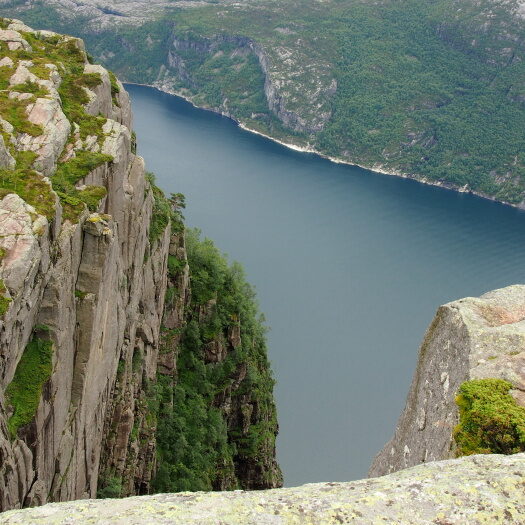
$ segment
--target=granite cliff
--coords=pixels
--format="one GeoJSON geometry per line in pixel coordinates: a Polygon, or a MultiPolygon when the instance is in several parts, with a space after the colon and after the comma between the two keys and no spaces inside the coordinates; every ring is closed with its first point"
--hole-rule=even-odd
{"type": "Polygon", "coordinates": [[[129,97],[113,74],[89,61],[82,40],[45,31],[36,31],[15,20],[0,19],[0,404],[0,510],[102,495],[120,496],[149,493],[154,485],[173,488],[178,481],[191,489],[272,488],[282,483],[275,457],[276,418],[272,395],[273,383],[252,293],[237,268],[229,266],[212,244],[193,234],[188,248],[181,213],[183,196],[165,197],[145,171],[144,160],[136,154],[129,97]],[[201,425],[213,418],[215,437],[191,434],[185,426],[176,427],[180,440],[193,439],[192,448],[207,471],[196,475],[197,466],[181,455],[186,448],[179,442],[175,451],[168,449],[172,440],[163,424],[183,419],[186,399],[198,400],[201,425]]]}
{"type": "MultiPolygon", "coordinates": [[[[470,381],[501,380],[507,382],[508,401],[515,404],[521,415],[521,426],[511,430],[521,434],[521,450],[525,450],[525,359],[525,285],[516,285],[490,292],[478,298],[466,298],[440,306],[426,333],[419,351],[419,358],[404,410],[400,417],[393,437],[376,457],[370,469],[369,476],[379,476],[425,462],[449,459],[461,453],[457,442],[460,413],[458,394],[462,385],[470,381]]],[[[499,429],[500,435],[488,450],[503,445],[505,433],[499,429]]],[[[490,413],[482,407],[480,412],[485,419],[490,413]]],[[[501,413],[502,422],[506,425],[507,414],[501,413]]],[[[485,433],[492,431],[487,426],[485,433]]]]}

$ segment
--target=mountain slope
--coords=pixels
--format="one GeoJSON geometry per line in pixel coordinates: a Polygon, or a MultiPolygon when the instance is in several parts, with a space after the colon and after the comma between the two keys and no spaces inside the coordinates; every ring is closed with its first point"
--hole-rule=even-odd
{"type": "Polygon", "coordinates": [[[256,131],[347,161],[481,194],[523,207],[525,192],[525,72],[524,57],[525,27],[523,2],[519,1],[466,0],[364,2],[358,0],[230,2],[140,2],[113,1],[76,3],[64,0],[26,5],[4,0],[5,10],[37,23],[56,27],[85,37],[99,60],[118,71],[126,80],[151,84],[188,97],[197,104],[230,115],[256,131]]]}

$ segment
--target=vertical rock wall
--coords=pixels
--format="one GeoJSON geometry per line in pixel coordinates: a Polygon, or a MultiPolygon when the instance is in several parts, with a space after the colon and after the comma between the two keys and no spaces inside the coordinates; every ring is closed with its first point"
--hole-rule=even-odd
{"type": "MultiPolygon", "coordinates": [[[[100,150],[114,159],[95,169],[76,185],[101,185],[108,191],[96,212],[83,211],[77,222],[62,219],[62,206],[55,194],[55,214],[51,220],[45,217],[13,192],[0,199],[0,245],[3,254],[0,273],[6,289],[8,308],[0,322],[0,510],[60,500],[95,497],[103,440],[109,428],[112,460],[133,473],[128,477],[149,480],[154,463],[154,450],[138,451],[130,461],[127,441],[132,427],[146,424],[143,420],[136,422],[136,404],[147,380],[154,380],[166,282],[166,263],[170,240],[168,228],[152,245],[148,237],[154,198],[144,175],[144,162],[131,151],[131,114],[128,96],[120,84],[116,94],[106,69],[89,64],[85,59],[85,73],[97,73],[103,81],[92,89],[85,88],[89,95],[88,113],[107,118],[100,150]],[[53,345],[51,378],[45,383],[34,419],[18,429],[16,436],[9,436],[8,423],[12,411],[5,394],[26,347],[39,326],[45,327],[42,337],[48,338],[53,345]],[[137,353],[141,356],[140,363],[131,364],[137,353]]],[[[57,147],[57,122],[64,123],[59,94],[54,89],[55,99],[39,98],[38,102],[52,118],[40,120],[44,132],[33,149],[38,154],[41,170],[51,176],[74,123],[67,121],[67,132],[57,147]]],[[[0,37],[14,48],[17,42],[26,42],[27,34],[41,34],[13,21],[0,37]]],[[[22,134],[12,130],[11,145],[16,149],[30,149],[22,134]]],[[[60,85],[60,63],[54,67],[56,88],[60,85]]],[[[83,51],[82,42],[71,40],[83,51]]],[[[20,66],[13,73],[20,73],[20,66]]]]}
{"type": "MultiPolygon", "coordinates": [[[[191,322],[204,332],[225,287],[206,305],[191,305],[190,269],[186,252],[184,226],[177,210],[179,195],[168,200],[145,173],[144,161],[134,154],[129,97],[119,82],[105,69],[88,61],[82,41],[46,31],[35,31],[20,22],[0,18],[0,79],[9,88],[0,92],[0,129],[0,511],[54,501],[150,493],[160,461],[168,471],[172,466],[160,453],[158,416],[161,408],[177,419],[180,406],[173,402],[181,371],[177,362],[186,328],[191,322]],[[173,400],[168,408],[160,402],[159,389],[173,400]]],[[[263,338],[256,343],[247,338],[231,374],[223,373],[220,386],[210,380],[206,387],[219,392],[205,399],[203,410],[220,411],[221,438],[238,455],[230,454],[227,465],[218,464],[213,452],[199,452],[210,466],[211,489],[280,487],[283,479],[275,459],[276,417],[272,394],[273,385],[263,338]],[[243,452],[235,442],[260,442],[243,452]],[[264,439],[254,440],[260,428],[264,439]]],[[[218,368],[241,347],[242,322],[234,303],[235,314],[217,335],[195,351],[195,359],[218,368]]],[[[241,294],[232,301],[255,305],[241,294]]],[[[188,387],[191,396],[199,389],[199,384],[188,387]]]]}

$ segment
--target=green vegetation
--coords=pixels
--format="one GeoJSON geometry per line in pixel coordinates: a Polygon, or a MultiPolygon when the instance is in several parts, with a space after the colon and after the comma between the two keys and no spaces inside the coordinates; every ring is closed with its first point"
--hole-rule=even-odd
{"type": "Polygon", "coordinates": [[[100,200],[106,195],[107,191],[105,187],[97,186],[87,186],[82,190],[76,189],[75,184],[93,170],[105,163],[112,161],[112,157],[108,155],[86,151],[79,151],[76,156],[68,162],[59,164],[55,173],[51,178],[53,188],[57,193],[61,200],[64,210],[64,218],[75,222],[84,210],[86,206],[92,212],[97,210],[100,200]]]}
{"type": "Polygon", "coordinates": [[[82,35],[92,51],[128,81],[151,83],[158,79],[159,70],[168,63],[168,49],[173,54],[172,37],[182,43],[176,49],[177,66],[171,69],[175,87],[201,105],[226,110],[254,129],[294,143],[310,144],[321,152],[365,165],[376,165],[467,188],[513,203],[520,203],[525,197],[525,56],[524,49],[525,23],[511,13],[515,3],[495,4],[489,0],[474,1],[439,0],[435,2],[404,0],[380,4],[350,0],[263,2],[210,3],[196,7],[166,8],[165,14],[138,27],[121,24],[95,34],[89,31],[86,18],[66,18],[40,0],[33,3],[30,10],[17,11],[16,1],[10,10],[27,21],[82,35]],[[264,79],[259,62],[247,42],[254,42],[267,56],[287,110],[301,118],[306,126],[298,131],[284,125],[269,111],[264,94],[264,79]],[[323,113],[329,116],[322,130],[307,127],[323,113]],[[329,88],[335,79],[338,89],[329,88]]]}
{"type": "MultiPolygon", "coordinates": [[[[264,77],[259,65],[258,60],[253,53],[245,54],[239,53],[235,44],[224,42],[215,47],[211,53],[190,49],[178,52],[192,76],[192,85],[181,81],[174,86],[179,89],[187,90],[188,94],[193,94],[195,103],[203,106],[217,108],[221,107],[229,111],[238,118],[250,118],[253,113],[269,118],[269,111],[263,91],[264,77]]],[[[180,35],[184,40],[188,35],[180,35]]]]}
{"type": "Polygon", "coordinates": [[[9,92],[4,90],[5,91],[0,91],[0,113],[3,119],[9,122],[15,129],[21,133],[26,133],[33,136],[38,136],[42,134],[43,130],[41,127],[30,122],[27,118],[26,109],[30,102],[34,102],[34,98],[23,100],[8,97],[9,92]]]}
{"type": "Polygon", "coordinates": [[[117,79],[113,72],[110,71],[109,74],[111,85],[111,91],[113,103],[118,106],[118,100],[117,96],[120,92],[120,87],[119,87],[117,79]]]}
{"type": "MultiPolygon", "coordinates": [[[[31,53],[22,49],[10,52],[4,42],[0,42],[0,50],[4,56],[8,56],[16,63],[22,59],[30,59],[33,65],[27,67],[39,78],[48,79],[51,71],[45,64],[54,63],[59,70],[62,80],[59,89],[63,111],[76,130],[70,137],[69,147],[79,139],[85,140],[89,136],[96,136],[100,146],[105,138],[103,127],[106,121],[105,117],[88,115],[83,106],[90,101],[85,88],[93,88],[101,84],[103,78],[97,73],[84,74],[85,56],[76,41],[58,36],[44,37],[24,32],[24,37],[32,47],[31,53]]],[[[78,190],[75,185],[90,172],[100,166],[113,160],[111,156],[80,149],[66,161],[59,162],[56,173],[51,176],[52,186],[61,200],[64,210],[63,218],[76,221],[86,207],[92,211],[96,210],[100,201],[106,194],[106,188],[92,186],[78,190]]],[[[14,170],[0,169],[0,198],[10,193],[17,193],[40,213],[51,219],[55,213],[55,199],[49,186],[33,168],[38,155],[31,151],[20,151],[12,145],[8,133],[3,133],[4,142],[17,162],[14,170]]],[[[13,70],[4,66],[0,71],[0,83],[4,90],[0,90],[0,115],[14,127],[14,134],[25,133],[35,136],[42,135],[43,129],[27,120],[27,106],[37,99],[51,96],[47,90],[36,82],[29,81],[7,89],[9,78],[13,70]],[[8,96],[12,92],[26,93],[33,96],[20,100],[8,96]]]]}
{"type": "MultiPolygon", "coordinates": [[[[180,330],[164,330],[163,352],[177,351],[177,378],[175,384],[172,377],[159,374],[154,404],[157,415],[157,442],[159,458],[159,469],[153,485],[154,490],[161,492],[189,490],[235,489],[243,487],[243,477],[235,468],[242,464],[268,461],[268,454],[273,454],[277,426],[272,394],[274,384],[266,354],[265,329],[258,313],[253,290],[246,282],[242,270],[238,264],[229,265],[210,240],[200,240],[200,232],[191,230],[186,232],[186,242],[191,279],[192,299],[187,324],[183,327],[179,347],[173,348],[173,339],[179,337],[180,330]],[[254,409],[247,430],[239,427],[239,421],[230,421],[220,407],[220,401],[231,392],[233,405],[239,411],[241,402],[254,409]],[[223,360],[215,361],[206,357],[206,346],[217,342],[225,345],[227,352],[223,360]],[[234,346],[228,335],[234,327],[240,327],[240,341],[234,346]],[[246,370],[246,375],[237,388],[232,387],[241,374],[241,370],[246,370]],[[199,316],[199,311],[205,311],[204,319],[199,316]]],[[[174,280],[185,265],[172,262],[169,277],[174,280]]]]}
{"type": "Polygon", "coordinates": [[[150,225],[149,234],[150,243],[153,244],[165,231],[171,221],[171,230],[180,232],[184,229],[183,222],[183,217],[181,211],[185,206],[184,196],[180,193],[174,194],[168,199],[160,189],[155,184],[155,178],[153,173],[147,173],[146,176],[153,194],[154,200],[154,206],[150,225]]]}
{"type": "Polygon", "coordinates": [[[11,302],[11,298],[5,295],[7,291],[4,283],[2,279],[0,279],[0,317],[4,315],[7,311],[11,302]]]}
{"type": "Polygon", "coordinates": [[[122,489],[122,479],[115,476],[111,476],[107,481],[104,487],[97,489],[97,498],[99,499],[116,498],[120,497],[122,489]]]}
{"type": "Polygon", "coordinates": [[[55,201],[50,187],[42,178],[38,173],[30,169],[20,169],[12,170],[0,169],[0,199],[11,193],[16,193],[24,200],[35,208],[37,212],[51,219],[55,213],[55,201]]]}
{"type": "Polygon", "coordinates": [[[77,289],[76,288],[74,293],[76,298],[83,300],[86,296],[87,294],[88,293],[77,289]]]}
{"type": "Polygon", "coordinates": [[[457,447],[457,456],[492,453],[505,454],[511,454],[525,451],[525,408],[518,405],[508,391],[513,387],[509,382],[499,379],[470,380],[461,385],[456,401],[459,408],[460,420],[454,432],[454,436],[457,447]]]}
{"type": "Polygon", "coordinates": [[[8,426],[11,437],[15,438],[19,428],[31,422],[35,415],[39,405],[43,387],[50,377],[52,372],[52,365],[53,345],[51,341],[41,339],[35,336],[26,347],[17,367],[13,379],[6,389],[6,397],[8,404],[13,408],[13,413],[9,419],[8,426]]]}

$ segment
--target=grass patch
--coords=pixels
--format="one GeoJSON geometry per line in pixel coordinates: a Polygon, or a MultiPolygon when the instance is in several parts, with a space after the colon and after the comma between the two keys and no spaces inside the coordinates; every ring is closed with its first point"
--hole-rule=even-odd
{"type": "Polygon", "coordinates": [[[85,73],[79,78],[78,83],[90,89],[102,84],[102,76],[98,73],[85,73]]]}
{"type": "Polygon", "coordinates": [[[51,73],[51,69],[45,66],[48,61],[41,59],[36,59],[33,61],[34,65],[28,68],[34,75],[43,80],[49,80],[51,73]]]}
{"type": "Polygon", "coordinates": [[[49,95],[48,91],[43,88],[36,83],[28,80],[24,83],[15,85],[10,88],[10,91],[13,91],[23,93],[30,93],[35,95],[35,97],[45,97],[49,95]]]}
{"type": "Polygon", "coordinates": [[[30,169],[35,161],[38,157],[38,155],[31,151],[19,151],[16,156],[16,169],[25,170],[30,169]]]}
{"type": "Polygon", "coordinates": [[[95,153],[83,150],[77,152],[75,157],[66,162],[59,164],[55,174],[51,178],[54,186],[61,191],[70,186],[75,184],[86,176],[92,171],[103,164],[113,160],[112,156],[100,153],[95,153]]]}
{"type": "Polygon", "coordinates": [[[63,208],[63,218],[72,222],[76,222],[84,211],[86,207],[92,212],[97,211],[100,201],[107,193],[106,188],[101,186],[88,186],[83,190],[78,190],[73,194],[68,194],[60,191],[56,191],[61,201],[63,208]]]}
{"type": "Polygon", "coordinates": [[[0,92],[0,113],[3,119],[9,122],[14,128],[17,133],[26,133],[33,136],[38,136],[42,134],[43,130],[41,126],[33,124],[27,120],[27,116],[26,109],[28,105],[33,100],[25,100],[21,101],[8,98],[8,93],[4,91],[5,92],[0,92]]]}
{"type": "Polygon", "coordinates": [[[53,346],[52,342],[34,337],[26,347],[17,367],[13,379],[6,389],[6,397],[7,401],[14,411],[8,422],[8,428],[12,439],[14,439],[19,429],[31,422],[35,415],[39,405],[43,386],[50,378],[52,371],[52,362],[53,346]]]}
{"type": "Polygon", "coordinates": [[[460,420],[454,431],[454,438],[457,445],[457,456],[494,453],[501,454],[512,454],[525,451],[525,408],[517,404],[515,400],[508,392],[513,387],[509,382],[499,379],[490,379],[472,380],[461,384],[456,401],[459,408],[460,420]]]}
{"type": "MultiPolygon", "coordinates": [[[[3,316],[7,311],[11,302],[12,302],[12,299],[6,296],[5,294],[7,290],[4,283],[2,279],[0,279],[0,316],[3,316]]],[[[2,249],[2,260],[5,255],[5,250],[2,249]]]]}
{"type": "Polygon", "coordinates": [[[2,170],[0,172],[0,199],[11,193],[18,194],[24,201],[33,206],[38,213],[50,219],[54,218],[55,212],[55,200],[50,187],[42,178],[38,173],[30,169],[2,170]]]}

